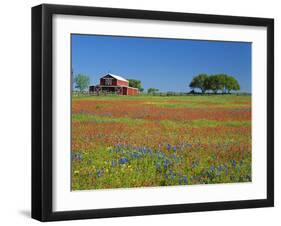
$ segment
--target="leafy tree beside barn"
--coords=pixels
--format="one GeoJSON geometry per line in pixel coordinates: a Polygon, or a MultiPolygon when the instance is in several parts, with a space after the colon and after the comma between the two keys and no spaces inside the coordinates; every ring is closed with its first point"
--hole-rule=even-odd
{"type": "Polygon", "coordinates": [[[90,84],[90,80],[89,76],[83,74],[79,74],[75,76],[74,79],[75,88],[79,90],[81,92],[85,91],[87,88],[88,90],[88,88],[90,84]]]}
{"type": "Polygon", "coordinates": [[[141,81],[140,80],[132,79],[128,79],[129,83],[129,86],[134,88],[138,88],[140,92],[144,92],[142,91],[144,90],[141,85],[141,81]]]}

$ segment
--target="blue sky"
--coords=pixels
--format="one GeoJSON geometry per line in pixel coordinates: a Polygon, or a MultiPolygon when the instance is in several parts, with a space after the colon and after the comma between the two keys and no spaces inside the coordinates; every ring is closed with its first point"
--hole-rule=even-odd
{"type": "Polygon", "coordinates": [[[142,85],[145,89],[153,87],[158,89],[163,92],[167,91],[186,92],[190,91],[188,86],[193,76],[202,73],[214,74],[217,73],[225,73],[234,76],[239,82],[241,87],[241,91],[251,92],[251,43],[239,42],[208,41],[194,40],[165,39],[153,38],[142,38],[111,36],[89,35],[80,35],[72,34],[72,66],[74,74],[82,73],[91,77],[91,84],[97,84],[101,76],[109,72],[113,74],[120,75],[127,79],[137,79],[142,81],[142,85]]]}

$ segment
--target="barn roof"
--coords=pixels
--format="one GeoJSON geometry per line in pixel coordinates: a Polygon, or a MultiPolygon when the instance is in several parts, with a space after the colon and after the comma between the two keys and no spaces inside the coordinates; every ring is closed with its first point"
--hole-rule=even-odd
{"type": "Polygon", "coordinates": [[[107,74],[104,76],[103,77],[107,76],[108,75],[109,75],[114,78],[118,80],[124,81],[127,82],[129,81],[124,78],[120,76],[109,73],[107,74]]]}

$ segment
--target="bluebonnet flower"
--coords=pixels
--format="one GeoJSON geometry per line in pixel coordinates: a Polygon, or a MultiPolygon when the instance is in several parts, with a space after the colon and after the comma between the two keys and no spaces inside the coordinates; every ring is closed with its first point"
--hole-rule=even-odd
{"type": "Polygon", "coordinates": [[[211,171],[213,172],[215,169],[216,168],[212,165],[210,168],[211,171]]]}
{"type": "Polygon", "coordinates": [[[236,161],[235,160],[231,160],[231,163],[233,167],[236,167],[236,161]]]}
{"type": "Polygon", "coordinates": [[[175,145],[173,148],[174,153],[175,152],[176,152],[177,149],[175,145]]]}
{"type": "Polygon", "coordinates": [[[167,150],[170,151],[171,147],[171,145],[169,143],[167,146],[167,150]]]}
{"type": "Polygon", "coordinates": [[[187,177],[185,176],[183,177],[184,183],[185,184],[189,183],[187,181],[187,177]]]}
{"type": "Polygon", "coordinates": [[[127,161],[129,161],[127,157],[123,157],[119,159],[119,164],[125,164],[129,162],[127,161]]]}
{"type": "Polygon", "coordinates": [[[219,171],[223,171],[224,170],[224,166],[220,165],[218,168],[219,171]]]}
{"type": "Polygon", "coordinates": [[[142,155],[143,154],[146,154],[146,148],[144,146],[141,150],[142,155]]]}
{"type": "Polygon", "coordinates": [[[100,177],[102,176],[102,171],[101,170],[97,170],[97,176],[100,177]]]}
{"type": "Polygon", "coordinates": [[[165,159],[164,163],[164,167],[166,171],[170,163],[168,159],[165,159]]]}

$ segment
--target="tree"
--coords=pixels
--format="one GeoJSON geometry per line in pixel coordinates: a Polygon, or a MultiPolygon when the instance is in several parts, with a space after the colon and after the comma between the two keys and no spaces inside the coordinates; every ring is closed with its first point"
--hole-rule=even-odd
{"type": "Polygon", "coordinates": [[[200,74],[194,77],[189,85],[190,88],[194,89],[195,88],[199,88],[203,94],[204,93],[205,93],[208,88],[209,85],[208,84],[209,80],[208,82],[208,75],[206,74],[200,74]]]}
{"type": "Polygon", "coordinates": [[[138,88],[140,92],[144,92],[142,91],[144,90],[141,85],[141,81],[139,80],[132,79],[128,79],[129,83],[129,86],[134,88],[138,88]]]}
{"type": "Polygon", "coordinates": [[[90,83],[90,79],[89,76],[82,74],[77,74],[79,75],[75,76],[74,81],[76,90],[77,89],[79,89],[80,93],[81,92],[88,88],[90,83]]]}
{"type": "Polygon", "coordinates": [[[147,90],[148,94],[154,94],[160,90],[156,88],[150,88],[147,90]]]}
{"type": "Polygon", "coordinates": [[[212,75],[202,74],[198,74],[200,75],[194,77],[189,85],[192,89],[197,88],[201,89],[202,93],[204,93],[208,90],[212,90],[215,94],[220,90],[224,93],[229,93],[233,90],[240,90],[240,86],[237,80],[232,76],[230,76],[226,74],[216,74],[212,75]]]}
{"type": "Polygon", "coordinates": [[[219,89],[223,92],[221,93],[225,93],[226,92],[226,88],[228,77],[228,75],[226,74],[217,74],[220,85],[219,89]]]}
{"type": "Polygon", "coordinates": [[[226,83],[225,87],[229,94],[232,90],[238,91],[236,90],[240,90],[240,86],[237,80],[232,76],[227,76],[226,83]]]}
{"type": "Polygon", "coordinates": [[[209,89],[211,90],[215,93],[219,92],[217,91],[223,88],[222,87],[222,86],[220,77],[217,75],[211,75],[211,77],[210,75],[208,79],[209,89]]]}

